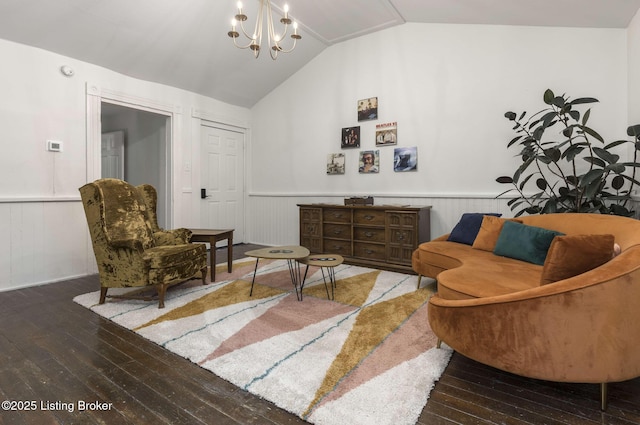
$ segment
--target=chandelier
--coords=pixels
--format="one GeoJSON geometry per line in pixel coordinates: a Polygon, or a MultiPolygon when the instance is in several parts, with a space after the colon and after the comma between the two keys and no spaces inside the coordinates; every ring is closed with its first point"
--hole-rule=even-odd
{"type": "Polygon", "coordinates": [[[277,34],[275,30],[272,15],[271,0],[259,0],[260,4],[258,15],[253,33],[251,36],[246,31],[243,24],[247,17],[242,10],[242,2],[237,2],[238,11],[231,23],[233,28],[228,32],[228,36],[232,38],[235,46],[242,49],[248,48],[253,51],[255,58],[258,58],[261,48],[263,32],[263,22],[266,4],[267,24],[267,36],[271,59],[275,60],[279,52],[286,53],[292,52],[296,45],[297,40],[302,38],[297,31],[298,24],[293,21],[293,32],[290,36],[293,40],[293,45],[288,49],[284,49],[282,45],[282,40],[286,37],[289,26],[292,22],[288,15],[288,5],[284,5],[284,17],[279,20],[285,26],[281,34],[277,34]],[[238,23],[243,34],[250,42],[246,45],[242,45],[238,44],[237,40],[240,34],[236,29],[238,23]]]}

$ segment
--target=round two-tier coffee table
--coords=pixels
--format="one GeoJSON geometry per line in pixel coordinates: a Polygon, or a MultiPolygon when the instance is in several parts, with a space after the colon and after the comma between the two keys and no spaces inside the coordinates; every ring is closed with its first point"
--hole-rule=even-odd
{"type": "Polygon", "coordinates": [[[302,294],[303,280],[300,268],[300,264],[297,260],[302,259],[309,256],[310,252],[307,248],[300,246],[282,246],[278,247],[271,247],[248,251],[244,255],[256,258],[256,264],[251,285],[250,296],[252,296],[258,265],[260,259],[282,259],[286,260],[289,268],[292,283],[296,292],[297,300],[302,301],[302,294]]]}

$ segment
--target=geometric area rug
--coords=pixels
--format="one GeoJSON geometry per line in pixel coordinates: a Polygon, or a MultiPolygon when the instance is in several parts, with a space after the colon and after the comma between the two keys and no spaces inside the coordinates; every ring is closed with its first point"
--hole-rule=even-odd
{"type": "Polygon", "coordinates": [[[428,324],[427,303],[434,290],[430,285],[416,290],[417,276],[342,264],[336,268],[335,301],[328,300],[320,269],[310,267],[303,294],[303,301],[297,301],[285,260],[260,260],[253,296],[248,297],[255,264],[254,258],[235,261],[233,274],[226,273],[226,264],[217,267],[217,282],[204,286],[198,279],[167,290],[164,309],[158,309],[157,302],[108,298],[105,304],[98,305],[99,291],[77,296],[75,302],[208,370],[239,387],[269,401],[311,423],[322,425],[362,424],[414,425],[428,400],[429,393],[449,362],[452,351],[449,347],[436,348],[437,339],[428,324]]]}

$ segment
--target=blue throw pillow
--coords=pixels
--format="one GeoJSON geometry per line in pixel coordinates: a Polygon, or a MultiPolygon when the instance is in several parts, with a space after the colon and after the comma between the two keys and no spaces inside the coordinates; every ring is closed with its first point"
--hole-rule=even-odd
{"type": "Polygon", "coordinates": [[[540,265],[544,265],[548,250],[552,242],[555,237],[564,235],[563,233],[534,226],[527,225],[515,222],[505,221],[493,252],[497,255],[508,257],[521,260],[540,265]]]}
{"type": "Polygon", "coordinates": [[[447,240],[449,241],[472,245],[481,227],[482,222],[484,215],[489,215],[499,217],[502,215],[498,213],[464,213],[459,221],[451,232],[447,240]]]}

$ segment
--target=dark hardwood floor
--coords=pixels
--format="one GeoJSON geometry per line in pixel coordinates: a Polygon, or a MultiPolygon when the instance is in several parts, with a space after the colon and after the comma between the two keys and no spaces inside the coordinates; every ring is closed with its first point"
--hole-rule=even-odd
{"type": "MultiPolygon", "coordinates": [[[[97,275],[42,286],[0,293],[0,400],[21,402],[19,411],[0,409],[0,424],[9,424],[301,424],[305,422],[265,401],[237,388],[207,371],[74,303],[71,299],[76,295],[96,290],[99,286],[97,275]],[[86,402],[88,410],[78,411],[86,402]]],[[[455,353],[448,367],[434,389],[418,423],[425,424],[640,424],[640,379],[609,384],[609,407],[605,413],[599,410],[599,386],[594,384],[562,384],[523,378],[482,365],[455,353]]],[[[234,257],[243,257],[243,252],[256,246],[234,245],[234,257]]],[[[217,252],[219,262],[226,262],[226,249],[217,252]]]]}

